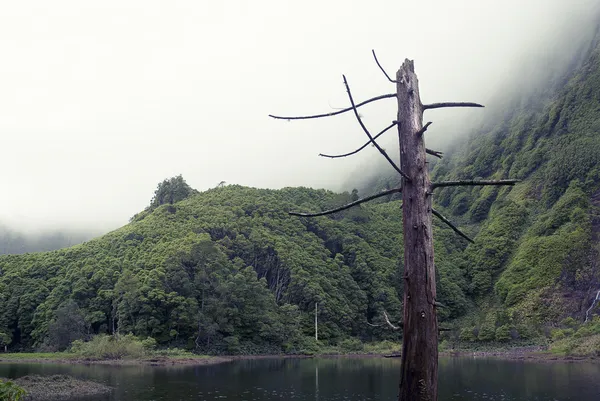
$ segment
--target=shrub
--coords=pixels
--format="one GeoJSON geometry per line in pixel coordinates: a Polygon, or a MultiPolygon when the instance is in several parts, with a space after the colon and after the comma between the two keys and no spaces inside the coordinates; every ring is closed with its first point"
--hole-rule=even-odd
{"type": "Polygon", "coordinates": [[[438,346],[438,350],[441,352],[446,351],[452,347],[447,339],[445,339],[441,341],[438,346]]]}
{"type": "Polygon", "coordinates": [[[192,353],[183,349],[177,348],[166,348],[168,349],[164,349],[156,350],[151,352],[151,355],[155,356],[166,357],[193,357],[195,354],[192,353]]]}
{"type": "Polygon", "coordinates": [[[157,343],[155,339],[151,337],[149,337],[144,340],[141,341],[142,346],[145,351],[148,352],[155,350],[157,343]]]}
{"type": "Polygon", "coordinates": [[[478,338],[481,341],[493,341],[495,338],[495,334],[496,330],[493,324],[485,323],[487,324],[482,325],[479,333],[478,338]]]}
{"type": "Polygon", "coordinates": [[[226,349],[228,353],[232,354],[236,354],[240,353],[241,348],[240,347],[240,342],[238,337],[236,336],[228,336],[223,339],[226,345],[226,349]]]}
{"type": "Polygon", "coordinates": [[[26,395],[26,391],[22,388],[14,383],[10,381],[6,381],[0,380],[0,400],[5,401],[18,401],[22,399],[26,395]]]}
{"type": "Polygon", "coordinates": [[[310,336],[301,336],[303,337],[298,337],[295,341],[284,344],[284,352],[288,354],[292,354],[313,355],[319,353],[321,350],[321,345],[314,337],[310,336]]]}
{"type": "Polygon", "coordinates": [[[551,331],[551,337],[553,341],[558,341],[564,339],[564,338],[572,336],[574,332],[574,330],[570,328],[566,329],[556,329],[551,331]]]}
{"type": "Polygon", "coordinates": [[[384,340],[379,342],[371,343],[364,344],[364,352],[369,353],[391,353],[400,348],[402,344],[388,340],[384,340]]]}
{"type": "Polygon", "coordinates": [[[574,328],[577,324],[577,323],[573,317],[568,317],[564,319],[563,319],[561,323],[562,325],[570,328],[574,328]]]}
{"type": "Polygon", "coordinates": [[[144,341],[148,344],[148,340],[140,341],[140,340],[131,334],[122,336],[98,335],[94,337],[88,342],[84,342],[80,340],[74,341],[71,347],[72,352],[86,358],[103,359],[111,359],[138,358],[143,356],[146,352],[144,345],[144,341]]]}
{"type": "Polygon", "coordinates": [[[343,352],[358,352],[363,350],[364,346],[360,340],[356,338],[349,338],[342,340],[339,344],[339,346],[343,352]]]}
{"type": "Polygon", "coordinates": [[[476,328],[466,328],[461,330],[459,337],[460,340],[463,341],[473,342],[477,340],[476,328]]]}
{"type": "Polygon", "coordinates": [[[504,342],[509,341],[512,339],[511,333],[511,329],[509,325],[503,325],[499,327],[498,327],[495,332],[495,340],[500,342],[504,342]]]}

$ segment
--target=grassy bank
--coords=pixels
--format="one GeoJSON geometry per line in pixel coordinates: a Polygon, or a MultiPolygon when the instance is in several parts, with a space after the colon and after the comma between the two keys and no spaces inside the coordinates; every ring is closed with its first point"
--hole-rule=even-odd
{"type": "MultiPolygon", "coordinates": [[[[303,347],[287,353],[263,355],[249,354],[209,356],[196,354],[180,349],[157,349],[153,339],[142,340],[130,335],[124,336],[96,336],[87,342],[75,341],[67,352],[43,353],[14,353],[0,354],[0,362],[22,362],[130,365],[142,364],[158,366],[165,365],[202,365],[219,363],[236,359],[272,357],[372,356],[399,355],[401,348],[401,342],[386,341],[371,343],[363,343],[356,339],[346,339],[335,345],[325,344],[314,340],[303,347]]],[[[595,333],[596,325],[586,325],[585,330],[581,329],[571,332],[563,330],[554,332],[554,339],[541,338],[536,341],[526,340],[508,342],[498,342],[442,341],[439,346],[440,354],[446,356],[473,356],[518,359],[565,360],[581,359],[600,360],[600,334],[595,333]]]]}
{"type": "Polygon", "coordinates": [[[107,359],[83,357],[80,355],[69,352],[57,352],[55,353],[10,353],[0,354],[0,363],[49,363],[72,364],[93,364],[116,365],[145,365],[158,366],[181,365],[202,365],[215,364],[229,361],[231,358],[202,355],[173,355],[169,356],[159,355],[150,355],[134,358],[107,359]]]}

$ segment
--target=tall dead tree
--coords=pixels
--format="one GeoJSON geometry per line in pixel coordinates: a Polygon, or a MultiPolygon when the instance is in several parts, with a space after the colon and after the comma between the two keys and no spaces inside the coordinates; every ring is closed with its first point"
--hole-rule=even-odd
{"type": "Polygon", "coordinates": [[[430,183],[426,154],[441,158],[443,153],[425,148],[424,135],[431,122],[423,125],[423,114],[426,110],[449,107],[484,107],[478,103],[456,102],[422,104],[413,61],[407,59],[397,72],[395,81],[386,73],[373,51],[375,61],[388,80],[396,85],[396,92],[378,96],[356,104],[345,76],[343,78],[351,107],[330,113],[309,116],[287,117],[269,115],[274,119],[296,120],[329,117],[352,111],[357,121],[369,140],[365,145],[355,151],[339,155],[319,155],[328,158],[346,157],[357,153],[370,144],[374,145],[400,176],[400,187],[384,191],[358,200],[338,208],[317,213],[288,212],[292,215],[307,217],[328,215],[392,193],[402,193],[404,253],[404,307],[402,327],[403,338],[399,401],[437,401],[438,333],[436,289],[432,224],[432,213],[468,241],[474,242],[446,218],[432,207],[432,196],[435,188],[450,186],[479,185],[513,185],[519,180],[451,181],[430,183]],[[373,138],[356,109],[367,103],[396,97],[398,105],[397,119],[373,138]],[[399,167],[377,143],[376,139],[395,126],[398,130],[400,157],[399,167]]]}

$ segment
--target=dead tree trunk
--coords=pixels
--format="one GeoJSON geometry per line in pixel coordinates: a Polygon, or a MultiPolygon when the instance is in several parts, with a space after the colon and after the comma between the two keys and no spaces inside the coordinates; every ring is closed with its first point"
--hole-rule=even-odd
{"type": "Polygon", "coordinates": [[[450,186],[515,185],[520,180],[472,180],[450,181],[431,183],[427,167],[426,154],[441,158],[442,152],[425,148],[424,134],[431,123],[422,124],[424,110],[451,107],[484,107],[480,104],[468,102],[451,102],[422,104],[413,61],[406,59],[397,74],[396,80],[392,80],[379,63],[373,50],[373,55],[377,64],[389,81],[396,84],[396,93],[381,95],[356,104],[345,76],[343,76],[351,107],[334,112],[307,116],[294,116],[290,117],[270,115],[274,119],[299,120],[329,117],[352,111],[360,126],[369,139],[366,144],[351,152],[337,155],[319,154],[323,157],[336,158],[351,156],[366,148],[368,144],[374,145],[381,154],[401,177],[401,186],[374,194],[334,209],[310,213],[289,211],[290,215],[305,217],[326,216],[393,193],[402,193],[403,210],[404,266],[404,310],[402,326],[393,326],[384,310],[385,321],[395,330],[403,329],[402,362],[399,401],[437,401],[438,329],[436,306],[443,306],[436,301],[436,291],[432,223],[432,213],[467,241],[474,242],[439,212],[432,208],[432,194],[435,188],[450,186]],[[359,115],[357,108],[372,102],[397,97],[398,107],[397,119],[373,138],[359,115]],[[375,140],[395,125],[399,126],[400,168],[375,140]]]}
{"type": "Polygon", "coordinates": [[[414,62],[406,60],[397,73],[398,127],[401,161],[401,168],[411,179],[403,179],[402,188],[403,197],[404,271],[404,301],[402,358],[400,388],[400,400],[437,400],[438,334],[436,308],[436,289],[433,245],[430,182],[426,161],[426,150],[422,130],[423,107],[421,103],[417,77],[414,71],[414,62]]]}

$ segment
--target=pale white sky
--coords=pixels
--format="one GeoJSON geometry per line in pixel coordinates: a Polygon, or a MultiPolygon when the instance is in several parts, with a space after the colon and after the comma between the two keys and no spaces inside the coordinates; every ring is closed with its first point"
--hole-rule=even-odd
{"type": "MultiPolygon", "coordinates": [[[[423,101],[486,101],[506,83],[526,53],[546,57],[554,48],[537,46],[569,23],[583,26],[597,0],[431,0],[359,1],[341,0],[167,1],[135,0],[101,1],[4,1],[0,3],[0,180],[0,222],[34,230],[60,226],[103,230],[118,227],[148,204],[158,181],[181,173],[191,186],[203,191],[223,181],[258,187],[309,186],[339,189],[360,166],[367,166],[376,151],[368,149],[355,159],[333,160],[318,158],[317,153],[343,153],[364,144],[366,138],[351,116],[293,123],[268,119],[267,114],[300,114],[324,112],[348,105],[340,74],[345,73],[357,100],[395,91],[393,85],[386,81],[372,60],[370,51],[373,47],[391,75],[406,57],[415,60],[423,101]]],[[[374,134],[395,118],[394,99],[361,111],[374,134]]],[[[467,117],[469,110],[432,114],[430,136],[443,135],[439,128],[467,117]]],[[[392,146],[394,133],[384,143],[392,146]]]]}

